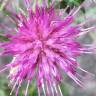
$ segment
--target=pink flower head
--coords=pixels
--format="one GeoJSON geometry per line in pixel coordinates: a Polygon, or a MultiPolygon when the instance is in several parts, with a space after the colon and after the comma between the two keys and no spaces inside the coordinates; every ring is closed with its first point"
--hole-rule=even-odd
{"type": "MultiPolygon", "coordinates": [[[[11,63],[7,65],[6,65],[5,69],[1,70],[2,71],[3,71],[8,68],[11,69],[9,76],[10,80],[11,79],[10,83],[14,84],[12,91],[16,88],[16,96],[18,96],[18,92],[20,87],[24,80],[25,81],[27,82],[26,93],[25,91],[25,96],[27,96],[28,90],[28,88],[30,84],[34,77],[36,80],[36,85],[38,89],[38,96],[40,96],[42,89],[45,96],[63,96],[59,85],[61,81],[62,83],[63,77],[62,72],[64,72],[70,77],[78,84],[83,87],[83,83],[77,78],[77,73],[76,71],[78,68],[84,72],[88,73],[88,72],[80,68],[80,67],[76,59],[82,54],[80,53],[89,53],[91,52],[91,48],[87,48],[82,45],[77,41],[76,42],[76,37],[80,36],[82,34],[87,32],[89,30],[85,29],[83,30],[81,24],[73,24],[75,15],[80,8],[79,8],[75,11],[72,10],[68,15],[63,18],[62,19],[61,13],[56,11],[53,7],[53,5],[48,8],[41,6],[39,7],[37,3],[34,11],[29,7],[27,16],[21,13],[16,15],[12,14],[16,17],[18,24],[16,32],[16,33],[12,35],[8,35],[6,36],[10,39],[9,41],[5,43],[5,42],[0,45],[4,50],[2,54],[2,55],[7,54],[11,54],[13,55],[13,59],[11,63]],[[19,86],[17,88],[16,84],[17,85],[19,86]]],[[[29,5],[29,2],[27,2],[28,4],[29,5]]],[[[16,28],[14,29],[11,30],[15,30],[16,28]]]]}

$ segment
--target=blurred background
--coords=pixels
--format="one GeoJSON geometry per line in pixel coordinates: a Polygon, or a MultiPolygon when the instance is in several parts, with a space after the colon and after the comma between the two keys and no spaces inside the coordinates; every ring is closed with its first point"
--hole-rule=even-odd
{"type": "MultiPolygon", "coordinates": [[[[55,6],[57,9],[57,10],[59,9],[63,11],[66,6],[69,5],[69,6],[66,11],[66,13],[67,15],[74,6],[77,8],[82,4],[82,8],[81,9],[78,13],[75,18],[75,23],[78,23],[83,22],[87,20],[91,20],[83,27],[86,28],[96,25],[96,0],[55,0],[56,2],[55,6]]],[[[96,76],[93,77],[86,74],[81,74],[83,75],[82,79],[85,84],[86,88],[84,89],[80,88],[77,84],[75,84],[73,80],[72,80],[67,76],[65,74],[64,84],[61,84],[61,89],[64,96],[96,96],[96,76]]],[[[26,6],[23,1],[24,0],[0,0],[0,25],[1,23],[7,26],[12,28],[16,26],[16,24],[13,24],[10,18],[11,13],[5,8],[7,8],[12,11],[18,12],[18,10],[22,11],[23,13],[24,9],[26,12],[26,6]]],[[[78,58],[78,61],[83,69],[87,70],[92,73],[96,75],[96,56],[94,53],[93,55],[91,54],[85,55],[87,54],[81,54],[83,55],[78,58]]],[[[7,79],[8,71],[4,72],[5,73],[0,74],[0,96],[9,96],[11,89],[8,85],[9,80],[7,79]]],[[[96,30],[93,30],[88,33],[77,38],[82,44],[93,44],[91,43],[95,44],[96,42],[96,30]]],[[[12,60],[12,56],[2,56],[4,57],[0,57],[0,66],[4,66],[3,65],[8,63],[12,60]]],[[[37,96],[37,90],[33,82],[30,86],[28,94],[30,94],[27,96],[37,96]]],[[[26,86],[27,85],[23,84],[19,92],[19,96],[23,96],[26,86]]],[[[8,30],[4,29],[5,28],[0,28],[0,34],[8,33],[8,30]]],[[[4,42],[8,39],[0,35],[0,41],[4,42]]],[[[50,5],[51,0],[48,0],[48,5],[50,5]]],[[[31,1],[33,1],[32,4],[34,7],[34,0],[31,1]]],[[[15,96],[13,92],[12,96],[15,96]]],[[[40,2],[43,0],[39,0],[40,2]]],[[[1,48],[0,50],[2,51],[1,48]]]]}

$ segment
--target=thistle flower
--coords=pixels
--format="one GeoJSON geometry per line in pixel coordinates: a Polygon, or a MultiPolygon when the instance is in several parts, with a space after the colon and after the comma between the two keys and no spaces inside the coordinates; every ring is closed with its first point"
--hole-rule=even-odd
{"type": "Polygon", "coordinates": [[[76,11],[72,10],[68,15],[63,18],[62,19],[61,13],[56,11],[53,6],[53,5],[48,8],[46,8],[43,3],[43,6],[38,6],[37,2],[34,10],[33,11],[28,0],[27,2],[28,9],[28,14],[26,17],[25,15],[21,13],[17,14],[13,14],[16,19],[15,18],[16,24],[18,21],[17,27],[9,31],[16,31],[16,33],[12,35],[12,34],[6,36],[9,40],[9,41],[1,43],[2,44],[0,46],[4,49],[1,55],[11,54],[13,55],[13,59],[11,63],[5,66],[5,68],[1,70],[1,72],[7,69],[11,70],[8,77],[10,78],[10,83],[13,84],[12,92],[11,93],[16,89],[16,96],[18,96],[18,92],[20,87],[24,80],[25,81],[27,82],[26,93],[25,91],[25,96],[27,96],[28,92],[28,88],[34,77],[36,81],[36,85],[38,89],[38,96],[42,95],[41,94],[41,90],[43,92],[45,96],[63,96],[59,84],[62,82],[63,78],[62,72],[64,72],[78,84],[78,85],[83,86],[83,82],[80,81],[77,77],[77,71],[75,70],[79,69],[85,73],[89,73],[81,68],[77,62],[77,58],[83,53],[91,53],[92,49],[93,48],[87,46],[87,47],[81,44],[80,42],[76,41],[76,37],[80,37],[79,36],[88,32],[95,27],[84,29],[81,27],[87,22],[84,22],[80,24],[74,24],[73,26],[74,21],[74,17],[81,7],[81,5],[76,11]]]}

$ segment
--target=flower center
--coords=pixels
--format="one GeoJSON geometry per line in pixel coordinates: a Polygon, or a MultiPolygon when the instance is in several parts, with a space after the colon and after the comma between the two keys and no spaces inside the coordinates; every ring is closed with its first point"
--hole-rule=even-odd
{"type": "Polygon", "coordinates": [[[36,46],[39,48],[43,48],[43,41],[39,40],[36,40],[36,46]]]}

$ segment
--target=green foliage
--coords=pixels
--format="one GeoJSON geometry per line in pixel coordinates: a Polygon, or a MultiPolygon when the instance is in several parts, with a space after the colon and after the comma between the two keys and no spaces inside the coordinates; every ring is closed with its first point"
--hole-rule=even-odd
{"type": "Polygon", "coordinates": [[[0,88],[0,96],[6,96],[4,90],[1,90],[0,88]]]}
{"type": "MultiPolygon", "coordinates": [[[[63,0],[61,1],[57,0],[54,2],[58,3],[55,5],[59,4],[60,6],[60,8],[65,8],[67,5],[72,6],[78,6],[86,0],[63,0]]],[[[49,3],[53,0],[48,0],[48,4],[49,3]]]]}
{"type": "Polygon", "coordinates": [[[62,0],[60,3],[60,8],[65,8],[67,5],[72,6],[78,6],[84,2],[86,0],[62,0]]]}
{"type": "Polygon", "coordinates": [[[0,35],[0,42],[5,42],[10,40],[6,37],[1,35],[0,35]]]}
{"type": "MultiPolygon", "coordinates": [[[[78,6],[86,0],[68,0],[67,2],[68,4],[78,6]]],[[[65,1],[66,0],[64,0],[64,1],[65,1]]]]}
{"type": "Polygon", "coordinates": [[[62,84],[62,82],[60,86],[62,92],[64,96],[69,96],[69,89],[67,85],[66,84],[62,84]]]}

